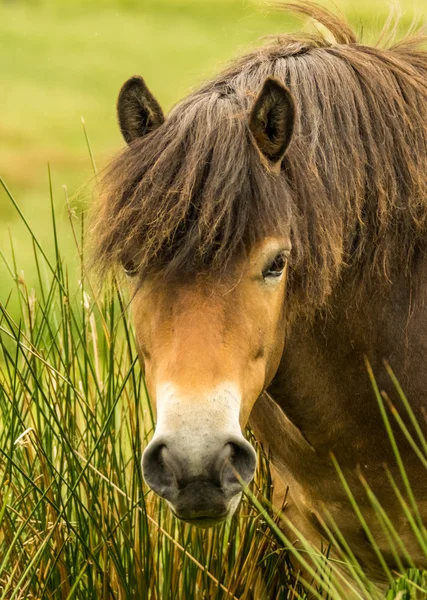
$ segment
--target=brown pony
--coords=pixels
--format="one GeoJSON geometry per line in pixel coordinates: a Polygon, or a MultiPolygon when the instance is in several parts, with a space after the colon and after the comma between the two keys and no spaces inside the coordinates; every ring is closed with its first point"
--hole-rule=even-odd
{"type": "MultiPolygon", "coordinates": [[[[233,63],[229,69],[175,106],[167,118],[141,78],[133,77],[124,84],[118,99],[118,120],[128,147],[110,164],[94,231],[98,264],[102,273],[120,263],[131,279],[136,336],[150,397],[157,410],[157,429],[143,456],[143,473],[152,489],[167,500],[176,517],[205,527],[220,522],[233,514],[242,492],[236,473],[247,483],[254,475],[256,454],[241,432],[249,421],[289,489],[289,517],[308,539],[319,546],[325,533],[321,523],[335,521],[354,553],[373,578],[382,578],[375,552],[353,512],[329,455],[334,454],[390,568],[397,566],[388,542],[360,481],[362,473],[391,519],[415,565],[425,565],[425,558],[383,470],[386,463],[400,486],[400,477],[364,362],[367,355],[381,387],[401,410],[402,406],[383,366],[384,358],[391,364],[424,428],[423,410],[427,407],[427,286],[427,53],[420,49],[421,34],[383,49],[359,44],[349,26],[329,12],[308,2],[290,7],[315,19],[330,33],[282,35],[233,63]]],[[[424,468],[399,429],[395,433],[421,514],[427,515],[427,481],[424,468]]]]}

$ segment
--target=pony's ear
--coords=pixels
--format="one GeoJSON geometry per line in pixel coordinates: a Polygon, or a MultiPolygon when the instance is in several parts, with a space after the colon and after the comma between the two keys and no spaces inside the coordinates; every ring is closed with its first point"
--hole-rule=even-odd
{"type": "Polygon", "coordinates": [[[287,149],[292,137],[295,118],[295,107],[293,97],[287,88],[277,79],[270,77],[264,83],[263,87],[252,108],[249,120],[249,126],[259,150],[273,164],[279,165],[287,149]]]}
{"type": "Polygon", "coordinates": [[[157,101],[148,89],[143,79],[138,76],[134,76],[125,82],[120,91],[117,103],[117,111],[120,128],[125,141],[129,144],[135,139],[143,136],[159,126],[164,122],[164,117],[162,109],[157,101]]]}

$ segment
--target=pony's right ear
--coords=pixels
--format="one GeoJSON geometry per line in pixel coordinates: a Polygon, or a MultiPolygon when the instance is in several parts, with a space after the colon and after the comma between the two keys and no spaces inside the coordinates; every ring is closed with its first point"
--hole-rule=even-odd
{"type": "Polygon", "coordinates": [[[249,119],[249,128],[259,149],[269,162],[278,167],[288,147],[292,137],[295,119],[295,107],[293,98],[290,92],[279,80],[269,76],[265,81],[263,87],[253,105],[249,119]]]}
{"type": "Polygon", "coordinates": [[[120,128],[125,141],[129,144],[134,140],[145,135],[162,124],[164,120],[163,112],[158,102],[150,92],[142,78],[138,76],[134,76],[125,82],[120,91],[117,103],[117,111],[120,128]]]}

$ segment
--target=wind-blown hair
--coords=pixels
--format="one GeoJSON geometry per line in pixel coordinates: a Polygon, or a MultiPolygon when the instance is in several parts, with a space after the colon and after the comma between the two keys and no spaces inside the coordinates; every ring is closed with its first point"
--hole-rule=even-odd
{"type": "Polygon", "coordinates": [[[130,261],[141,273],[154,272],[184,276],[206,271],[216,278],[232,269],[236,255],[266,235],[281,235],[290,230],[293,248],[289,287],[302,304],[321,305],[344,270],[352,268],[363,278],[392,279],[396,272],[409,271],[414,255],[426,240],[427,219],[427,53],[420,48],[426,38],[420,34],[383,49],[359,44],[349,25],[323,8],[307,2],[285,7],[307,15],[323,25],[328,33],[281,35],[233,63],[229,69],[176,105],[162,126],[133,142],[114,159],[105,175],[93,233],[96,260],[104,272],[117,263],[130,261]],[[278,176],[261,158],[248,126],[248,113],[264,82],[269,75],[278,78],[291,90],[297,111],[294,135],[278,176]]]}

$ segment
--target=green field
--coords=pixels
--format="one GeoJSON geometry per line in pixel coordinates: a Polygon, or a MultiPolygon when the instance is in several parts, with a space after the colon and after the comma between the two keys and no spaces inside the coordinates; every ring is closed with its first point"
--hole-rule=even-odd
{"type": "MultiPolygon", "coordinates": [[[[294,565],[312,556],[313,597],[341,600],[346,597],[336,563],[317,553],[307,544],[298,557],[277,526],[281,516],[274,513],[270,503],[272,491],[269,470],[261,451],[257,475],[233,520],[217,528],[203,531],[180,523],[143,483],[140,465],[142,448],[152,434],[153,422],[137,357],[125,291],[116,283],[98,294],[84,276],[81,227],[93,196],[96,179],[113,154],[123,146],[115,119],[115,102],[120,84],[132,74],[141,73],[166,110],[264,35],[302,27],[299,22],[251,0],[31,0],[0,2],[0,175],[9,191],[0,185],[1,234],[0,295],[0,600],[47,599],[57,600],[246,599],[307,599],[294,565]]],[[[338,5],[368,42],[375,40],[388,14],[388,2],[341,0],[338,5]]],[[[391,586],[386,600],[410,600],[412,590],[427,598],[427,577],[414,569],[393,585],[397,573],[385,572],[391,586]]],[[[339,538],[340,531],[332,531],[331,542],[357,582],[361,600],[384,598],[372,585],[339,538]]],[[[407,30],[415,16],[427,16],[425,0],[406,1],[399,32],[407,30]]],[[[427,557],[427,530],[418,520],[407,517],[427,557]]],[[[394,548],[400,546],[396,533],[367,490],[394,548]]],[[[427,469],[427,442],[422,436],[409,441],[427,469]]],[[[408,515],[417,514],[417,507],[411,505],[410,482],[404,481],[408,515]]]]}

